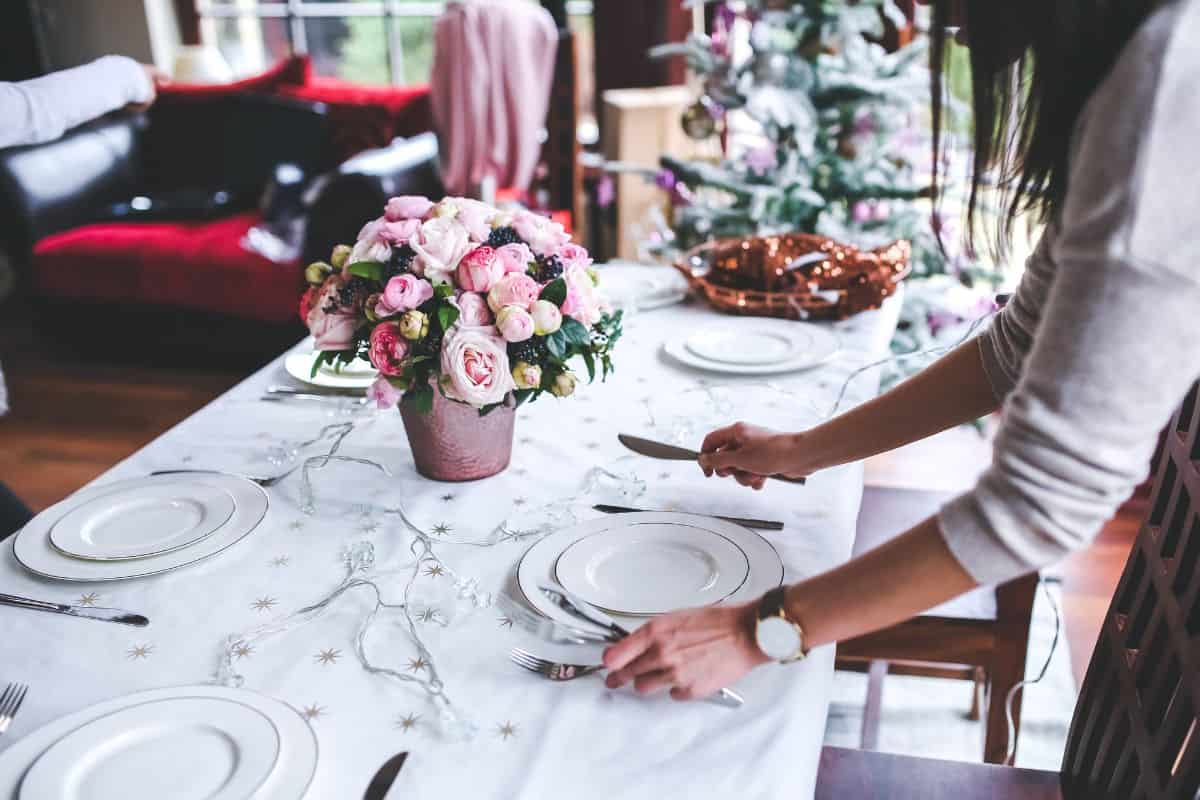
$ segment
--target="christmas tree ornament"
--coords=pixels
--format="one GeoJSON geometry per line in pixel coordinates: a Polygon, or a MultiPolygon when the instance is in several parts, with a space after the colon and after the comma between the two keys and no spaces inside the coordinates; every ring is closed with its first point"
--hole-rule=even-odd
{"type": "Polygon", "coordinates": [[[702,100],[698,100],[683,111],[681,118],[681,126],[688,137],[700,141],[706,140],[716,133],[717,126],[716,121],[702,100]]]}

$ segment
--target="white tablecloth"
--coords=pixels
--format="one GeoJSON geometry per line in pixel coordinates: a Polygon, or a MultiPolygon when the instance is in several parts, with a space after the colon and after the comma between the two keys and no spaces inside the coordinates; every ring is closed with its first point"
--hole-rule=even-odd
{"type": "MultiPolygon", "coordinates": [[[[861,493],[862,469],[854,464],[817,474],[804,488],[778,483],[757,494],[726,481],[705,481],[695,465],[652,461],[625,453],[615,439],[617,432],[660,433],[664,418],[696,402],[698,386],[735,385],[738,381],[678,367],[659,352],[665,338],[723,318],[694,303],[633,315],[616,355],[617,373],[605,384],[584,385],[569,402],[546,398],[519,410],[513,465],[498,477],[470,484],[438,484],[416,476],[398,413],[360,416],[342,451],[388,463],[391,479],[358,465],[336,465],[318,474],[315,515],[303,514],[297,476],[271,490],[271,507],[262,525],[238,545],[200,564],[156,577],[111,583],[73,584],[36,578],[19,568],[7,544],[0,553],[0,591],[69,603],[88,602],[146,613],[153,624],[138,629],[0,607],[0,681],[26,681],[33,688],[0,750],[47,721],[102,700],[143,689],[212,681],[224,638],[295,610],[326,594],[341,579],[340,552],[357,541],[372,541],[387,600],[400,602],[409,571],[411,536],[388,509],[401,506],[416,524],[451,540],[491,541],[498,521],[576,493],[593,464],[636,475],[648,485],[637,506],[783,519],[787,530],[767,535],[783,557],[789,582],[819,572],[849,557],[861,493]]],[[[748,699],[741,711],[606,690],[596,677],[555,685],[509,665],[506,651],[521,639],[496,608],[476,608],[456,598],[447,576],[425,564],[414,583],[413,602],[431,612],[418,624],[455,707],[479,727],[475,737],[456,741],[438,733],[433,704],[419,689],[364,672],[354,654],[354,633],[373,600],[365,590],[349,592],[316,621],[259,642],[234,662],[247,687],[288,702],[308,716],[320,743],[320,761],[309,798],[358,798],[379,764],[401,749],[412,753],[391,795],[409,798],[525,798],[806,797],[813,791],[833,669],[833,649],[821,648],[800,664],[760,668],[734,687],[748,699]]],[[[267,458],[282,442],[303,442],[324,424],[345,419],[320,404],[260,402],[263,386],[287,381],[278,359],[99,479],[101,483],[171,466],[209,466],[271,472],[267,458]]],[[[898,297],[881,309],[835,325],[843,352],[825,367],[772,379],[771,384],[807,397],[806,405],[827,411],[847,374],[883,356],[897,318],[898,297]]],[[[486,547],[439,542],[435,553],[453,574],[477,578],[486,591],[499,591],[529,541],[508,541],[486,547]]],[[[401,613],[382,614],[365,641],[371,660],[406,672],[416,655],[401,613]]],[[[878,390],[874,370],[852,382],[846,404],[862,402],[878,390]]],[[[779,422],[811,415],[771,400],[779,422]]],[[[766,396],[753,379],[742,379],[746,400],[766,396]]],[[[721,413],[741,417],[739,402],[721,413]]]]}

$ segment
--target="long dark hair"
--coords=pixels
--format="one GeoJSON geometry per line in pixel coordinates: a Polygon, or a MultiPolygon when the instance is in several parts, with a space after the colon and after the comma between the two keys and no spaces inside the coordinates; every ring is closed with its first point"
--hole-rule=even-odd
{"type": "Polygon", "coordinates": [[[1016,217],[1030,211],[1039,222],[1054,220],[1061,210],[1068,190],[1068,151],[1077,120],[1087,100],[1109,72],[1124,47],[1160,0],[936,0],[932,5],[931,58],[934,146],[933,190],[936,204],[943,142],[943,92],[947,28],[957,9],[965,12],[971,71],[974,151],[968,207],[967,245],[973,250],[979,230],[977,215],[980,191],[986,180],[995,182],[1002,211],[995,227],[991,250],[998,258],[1006,252],[1016,217]]]}

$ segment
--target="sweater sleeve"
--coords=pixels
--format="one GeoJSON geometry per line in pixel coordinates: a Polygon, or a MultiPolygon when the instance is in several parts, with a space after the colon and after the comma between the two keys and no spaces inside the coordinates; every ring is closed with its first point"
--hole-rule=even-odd
{"type": "Polygon", "coordinates": [[[135,61],[123,56],[105,56],[88,64],[17,83],[0,83],[0,148],[53,141],[71,128],[129,104],[147,102],[154,96],[153,87],[143,68],[135,61]]]}
{"type": "Polygon", "coordinates": [[[1193,187],[1200,184],[1200,153],[1163,131],[1200,131],[1200,97],[1176,89],[1200,76],[1200,57],[1175,46],[1200,32],[1200,4],[1178,2],[1149,20],[1090,103],[1073,150],[1069,192],[1058,229],[1046,238],[1031,266],[1052,266],[1053,279],[1044,285],[1036,272],[1023,283],[1014,307],[1007,310],[980,345],[988,372],[1000,393],[1016,378],[1004,404],[1003,422],[994,445],[993,462],[974,489],[945,506],[938,518],[945,544],[979,583],[997,583],[1041,567],[1088,543],[1145,476],[1160,431],[1200,371],[1196,319],[1200,304],[1200,242],[1190,232],[1200,207],[1197,193],[1177,194],[1170,215],[1145,201],[1187,178],[1193,187]],[[1169,249],[1145,245],[1170,241],[1169,249]]]}

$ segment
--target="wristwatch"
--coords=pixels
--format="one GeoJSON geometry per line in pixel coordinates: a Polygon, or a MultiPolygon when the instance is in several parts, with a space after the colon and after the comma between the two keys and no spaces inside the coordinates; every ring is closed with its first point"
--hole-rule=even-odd
{"type": "Polygon", "coordinates": [[[770,658],[780,663],[790,663],[803,659],[807,654],[805,646],[805,635],[801,624],[788,616],[785,606],[785,589],[781,586],[767,592],[759,603],[755,636],[758,647],[770,658]]]}

